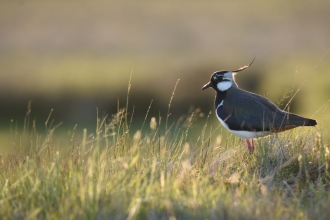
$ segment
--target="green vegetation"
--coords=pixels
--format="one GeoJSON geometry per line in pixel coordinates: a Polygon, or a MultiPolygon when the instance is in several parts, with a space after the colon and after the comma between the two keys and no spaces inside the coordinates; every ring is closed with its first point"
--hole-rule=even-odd
{"type": "Polygon", "coordinates": [[[329,114],[326,108],[329,103],[329,30],[330,1],[279,1],[269,2],[257,0],[247,3],[232,1],[182,1],[119,2],[101,0],[96,2],[58,1],[0,1],[1,52],[0,57],[0,98],[4,113],[0,113],[0,219],[329,219],[330,213],[329,179],[330,138],[328,134],[329,114]],[[223,69],[235,69],[248,63],[256,55],[256,63],[245,73],[237,76],[238,84],[244,89],[266,95],[275,103],[285,104],[303,83],[308,79],[291,104],[293,112],[318,119],[317,128],[301,128],[257,140],[255,154],[249,155],[245,142],[224,132],[213,114],[204,114],[198,108],[179,118],[170,115],[170,110],[155,115],[148,111],[146,117],[137,114],[142,101],[156,98],[159,105],[168,103],[168,90],[179,77],[183,87],[176,92],[178,103],[173,104],[172,109],[181,109],[192,104],[210,109],[213,97],[199,91],[213,71],[223,69]],[[87,112],[85,100],[115,100],[125,92],[126,77],[134,71],[134,98],[129,102],[137,108],[118,108],[115,114],[105,117],[97,116],[96,130],[81,130],[80,124],[67,133],[67,121],[62,125],[53,122],[56,113],[56,122],[77,115],[80,121],[93,116],[87,112]],[[54,108],[47,119],[39,109],[33,117],[29,106],[23,126],[18,118],[25,114],[18,105],[32,99],[36,103],[42,103],[42,110],[54,108]],[[78,102],[68,106],[71,100],[83,99],[83,106],[78,102]],[[45,128],[41,129],[38,123],[45,120],[45,128]],[[284,93],[288,96],[280,100],[284,93]]]}
{"type": "Polygon", "coordinates": [[[316,129],[298,129],[258,140],[255,153],[250,155],[244,142],[237,138],[220,136],[218,128],[213,128],[207,122],[210,115],[203,119],[205,124],[198,135],[190,135],[194,122],[203,115],[198,108],[189,115],[178,119],[176,123],[171,124],[168,117],[151,117],[149,124],[148,112],[140,129],[134,133],[130,132],[132,117],[123,109],[118,109],[117,114],[103,118],[97,118],[96,131],[89,135],[86,129],[82,134],[76,134],[74,129],[67,147],[59,146],[56,134],[56,126],[50,124],[51,115],[45,122],[47,135],[43,137],[38,134],[28,111],[22,133],[18,134],[13,130],[13,146],[11,154],[1,157],[0,200],[0,216],[5,219],[174,219],[328,219],[330,207],[329,186],[329,168],[330,154],[328,138],[324,138],[316,129]]]}

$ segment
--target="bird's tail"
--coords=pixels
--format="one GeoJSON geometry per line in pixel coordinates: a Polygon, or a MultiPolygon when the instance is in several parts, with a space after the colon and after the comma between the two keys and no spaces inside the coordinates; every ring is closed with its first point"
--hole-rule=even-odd
{"type": "Polygon", "coordinates": [[[313,119],[306,118],[295,114],[290,113],[285,116],[286,117],[285,124],[299,126],[313,126],[317,125],[317,121],[313,119]]]}
{"type": "Polygon", "coordinates": [[[286,114],[279,116],[281,115],[277,115],[278,118],[277,118],[276,122],[271,130],[274,132],[280,132],[291,129],[301,126],[313,126],[317,125],[317,121],[313,119],[306,118],[298,115],[286,112],[284,113],[286,114]]]}

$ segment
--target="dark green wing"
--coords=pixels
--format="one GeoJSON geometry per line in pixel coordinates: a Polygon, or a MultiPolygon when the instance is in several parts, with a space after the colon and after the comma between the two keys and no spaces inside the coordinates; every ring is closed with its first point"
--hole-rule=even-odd
{"type": "Polygon", "coordinates": [[[274,104],[267,99],[261,96],[245,91],[239,89],[239,90],[234,93],[229,93],[224,102],[223,105],[217,108],[217,114],[220,118],[226,122],[231,130],[261,131],[281,131],[293,128],[298,126],[309,125],[315,125],[310,120],[297,115],[286,112],[281,110],[274,104]]]}

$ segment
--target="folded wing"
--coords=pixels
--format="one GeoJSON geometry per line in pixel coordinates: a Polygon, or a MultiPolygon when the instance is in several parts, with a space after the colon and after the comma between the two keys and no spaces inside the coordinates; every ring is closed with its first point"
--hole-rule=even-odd
{"type": "Polygon", "coordinates": [[[265,98],[261,96],[251,93],[244,91],[244,93],[238,93],[234,95],[229,95],[226,99],[222,106],[217,107],[217,112],[218,116],[222,118],[228,125],[231,130],[260,131],[267,131],[278,132],[294,128],[300,126],[312,126],[316,125],[316,121],[312,119],[305,118],[298,115],[283,111],[274,104],[265,98]]]}

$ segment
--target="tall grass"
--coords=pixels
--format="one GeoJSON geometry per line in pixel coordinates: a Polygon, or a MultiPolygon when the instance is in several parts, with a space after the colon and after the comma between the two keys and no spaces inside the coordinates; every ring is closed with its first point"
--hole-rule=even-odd
{"type": "Polygon", "coordinates": [[[4,219],[317,219],[327,219],[330,214],[329,179],[329,139],[313,129],[300,129],[257,140],[257,149],[254,154],[250,155],[244,142],[231,136],[225,139],[217,128],[213,129],[208,123],[209,116],[200,118],[203,114],[200,109],[193,109],[190,114],[180,117],[172,125],[169,121],[171,100],[164,124],[160,115],[145,118],[140,130],[131,133],[132,117],[127,114],[128,102],[125,109],[118,107],[117,113],[103,118],[97,116],[96,131],[91,133],[85,129],[81,135],[73,131],[67,146],[58,146],[56,134],[56,125],[50,124],[51,112],[46,121],[46,137],[40,137],[34,123],[30,121],[31,108],[29,107],[22,133],[13,135],[13,142],[16,146],[8,156],[1,157],[0,166],[0,216],[4,219]],[[196,120],[205,120],[198,136],[189,134],[196,120]]]}

